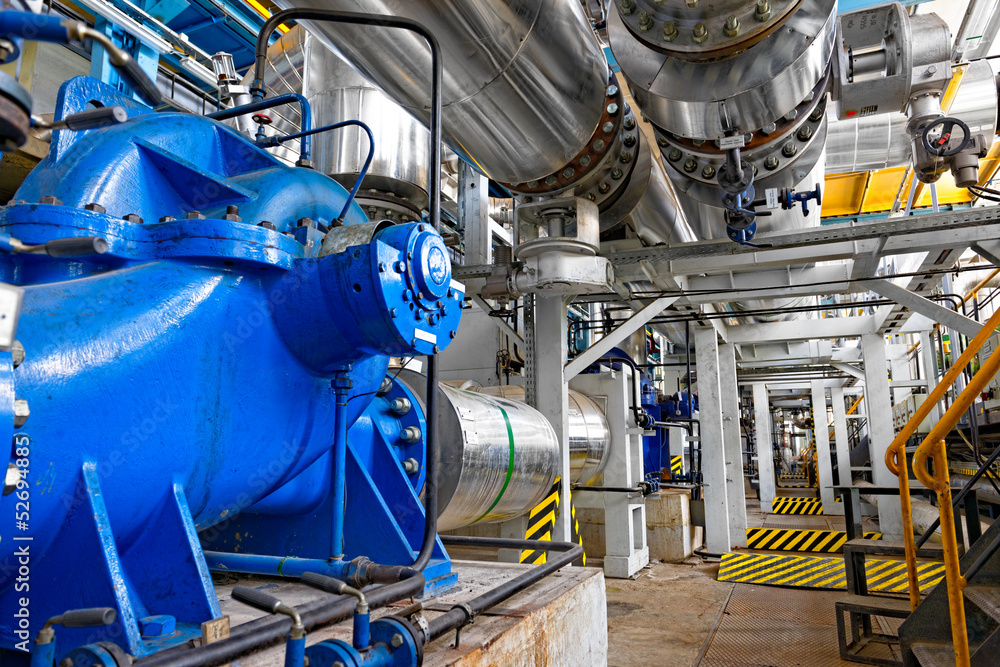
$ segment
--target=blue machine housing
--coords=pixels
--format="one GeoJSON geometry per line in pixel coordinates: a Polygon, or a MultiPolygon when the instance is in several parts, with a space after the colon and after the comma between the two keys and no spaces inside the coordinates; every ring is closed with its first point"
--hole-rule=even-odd
{"type": "MultiPolygon", "coordinates": [[[[308,480],[346,479],[348,507],[365,513],[347,521],[344,543],[349,550],[389,564],[409,564],[420,541],[423,442],[399,442],[400,427],[422,425],[420,415],[387,414],[387,396],[378,396],[392,355],[427,355],[445,346],[457,330],[464,290],[453,281],[441,237],[426,224],[371,224],[355,203],[340,228],[323,233],[347,200],[348,192],[324,174],[287,167],[221,123],[188,114],[154,113],[93,79],[68,80],[59,93],[57,119],[94,105],[120,104],[131,116],[125,124],[90,131],[54,133],[51,152],[17,192],[15,203],[0,210],[0,230],[30,245],[67,237],[101,236],[108,242],[107,254],[63,259],[24,254],[0,256],[0,279],[26,288],[17,338],[25,348],[25,360],[15,368],[9,352],[0,354],[0,420],[10,433],[13,398],[27,399],[32,415],[15,433],[11,459],[24,476],[15,494],[0,498],[0,660],[16,662],[46,620],[71,608],[106,606],[117,610],[117,622],[104,628],[58,629],[58,659],[73,647],[106,640],[139,657],[200,635],[199,624],[221,614],[197,532],[235,549],[226,538],[248,508],[275,521],[250,541],[278,556],[287,548],[329,559],[330,543],[321,524],[302,525],[276,518],[281,513],[332,523],[323,488],[311,488],[308,480]],[[330,452],[338,427],[352,426],[347,470],[335,469],[330,452]],[[404,472],[402,460],[418,460],[420,472],[404,472]],[[384,535],[397,540],[382,550],[384,535]]],[[[447,555],[438,545],[438,570],[448,571],[447,555]]]]}

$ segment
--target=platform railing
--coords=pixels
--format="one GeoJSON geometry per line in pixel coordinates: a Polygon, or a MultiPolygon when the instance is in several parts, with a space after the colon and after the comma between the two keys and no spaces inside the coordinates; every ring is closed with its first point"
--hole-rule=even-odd
{"type": "MultiPolygon", "coordinates": [[[[905,445],[921,423],[926,419],[994,332],[1000,324],[1000,309],[997,309],[985,323],[967,347],[896,436],[885,452],[885,463],[888,470],[898,477],[900,500],[903,521],[904,545],[906,553],[908,584],[911,609],[915,611],[920,602],[920,594],[916,563],[916,544],[912,522],[912,509],[909,486],[909,476],[906,462],[905,445]]],[[[956,401],[933,429],[946,433],[952,429],[968,405],[955,413],[954,420],[948,423],[946,417],[955,410],[956,401]]],[[[993,378],[995,370],[982,383],[984,387],[993,378]]],[[[970,406],[980,390],[971,394],[970,406]]],[[[950,501],[946,506],[950,515],[952,505],[950,501]]],[[[963,396],[969,392],[967,386],[963,396]]],[[[994,353],[989,360],[998,356],[994,353]]],[[[982,367],[976,377],[982,374],[982,367]]],[[[949,534],[954,538],[954,530],[949,534]]]]}

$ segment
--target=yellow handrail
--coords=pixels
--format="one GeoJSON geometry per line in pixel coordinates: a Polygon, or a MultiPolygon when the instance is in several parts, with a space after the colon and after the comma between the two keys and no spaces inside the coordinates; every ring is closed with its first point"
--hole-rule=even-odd
{"type": "Polygon", "coordinates": [[[986,361],[938,422],[932,428],[915,452],[913,462],[914,475],[927,487],[937,492],[942,541],[953,638],[957,667],[969,667],[970,661],[963,597],[965,582],[960,570],[957,540],[954,528],[954,520],[944,439],[1000,369],[1000,351],[995,351],[986,361]],[[927,464],[929,458],[934,460],[934,475],[928,473],[927,464]]]}
{"type": "MultiPolygon", "coordinates": [[[[920,594],[916,568],[916,553],[915,540],[912,524],[912,508],[909,490],[909,481],[905,453],[905,444],[938,403],[1000,324],[1000,308],[985,323],[956,362],[945,374],[941,381],[931,392],[887,448],[885,456],[885,465],[899,480],[900,500],[904,526],[904,543],[906,556],[911,610],[916,610],[920,600],[920,594]]],[[[948,426],[949,431],[953,424],[948,426]]]]}

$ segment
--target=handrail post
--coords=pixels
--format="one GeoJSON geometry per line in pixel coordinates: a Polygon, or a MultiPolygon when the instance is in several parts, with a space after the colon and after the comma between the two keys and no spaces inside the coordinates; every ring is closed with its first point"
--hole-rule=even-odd
{"type": "MultiPolygon", "coordinates": [[[[958,359],[948,370],[939,382],[894,439],[887,449],[885,456],[885,462],[887,469],[899,478],[900,498],[904,524],[904,544],[906,557],[911,610],[915,610],[920,600],[919,583],[916,572],[916,549],[912,525],[912,507],[909,490],[909,480],[906,462],[905,445],[917,428],[929,415],[973,358],[1000,325],[1000,308],[985,323],[958,359]]],[[[957,415],[945,432],[950,431],[958,419],[957,415]]],[[[952,411],[950,407],[935,429],[944,421],[946,416],[952,411]]],[[[984,384],[996,374],[995,368],[984,384]]],[[[972,397],[973,401],[978,391],[972,397]]]]}

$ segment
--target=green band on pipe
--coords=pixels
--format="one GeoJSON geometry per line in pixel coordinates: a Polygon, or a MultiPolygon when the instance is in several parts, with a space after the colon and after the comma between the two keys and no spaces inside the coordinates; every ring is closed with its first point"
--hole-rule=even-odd
{"type": "Polygon", "coordinates": [[[497,407],[500,411],[503,417],[505,423],[508,439],[509,451],[508,464],[505,481],[499,493],[487,511],[473,522],[473,524],[479,522],[484,518],[494,509],[501,499],[506,491],[511,480],[515,456],[515,447],[511,424],[507,412],[498,403],[497,407]]]}

